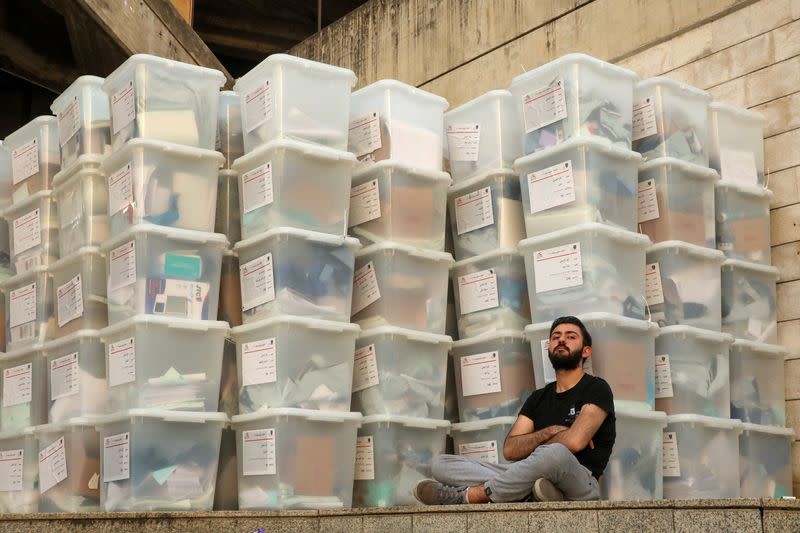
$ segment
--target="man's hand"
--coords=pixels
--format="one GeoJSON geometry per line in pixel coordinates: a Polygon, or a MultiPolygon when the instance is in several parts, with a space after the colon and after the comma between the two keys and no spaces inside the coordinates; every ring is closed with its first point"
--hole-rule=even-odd
{"type": "Polygon", "coordinates": [[[532,420],[523,415],[519,415],[508,435],[505,440],[503,448],[503,455],[506,460],[510,461],[514,461],[522,459],[528,456],[540,445],[548,441],[558,434],[567,430],[567,427],[558,425],[549,426],[539,431],[534,431],[534,425],[532,420]]]}
{"type": "Polygon", "coordinates": [[[584,404],[579,414],[570,428],[565,431],[553,435],[546,443],[560,443],[566,446],[573,454],[581,451],[587,447],[594,448],[592,438],[600,427],[608,414],[595,404],[584,404]]]}

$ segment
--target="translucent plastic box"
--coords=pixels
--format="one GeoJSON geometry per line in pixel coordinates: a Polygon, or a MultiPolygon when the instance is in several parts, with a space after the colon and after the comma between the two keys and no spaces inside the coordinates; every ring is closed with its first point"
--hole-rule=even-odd
{"type": "Polygon", "coordinates": [[[739,470],[736,466],[739,455],[739,436],[742,431],[742,423],[737,420],[686,414],[667,417],[667,426],[664,432],[663,449],[663,496],[667,499],[703,499],[736,498],[740,497],[739,482],[739,470]]]}
{"type": "Polygon", "coordinates": [[[64,257],[51,265],[49,271],[52,278],[52,286],[55,309],[56,325],[54,335],[57,339],[83,329],[99,329],[108,325],[108,309],[106,293],[107,289],[105,264],[106,260],[98,247],[84,247],[68,257],[64,257]]]}
{"type": "Polygon", "coordinates": [[[590,312],[605,312],[640,319],[645,317],[645,251],[652,244],[646,236],[596,223],[578,225],[538,237],[526,239],[520,243],[519,249],[524,256],[533,323],[552,320],[559,316],[590,312]]]}
{"type": "Polygon", "coordinates": [[[777,345],[777,307],[776,284],[779,277],[778,268],[729,259],[722,266],[721,282],[722,286],[722,331],[731,334],[736,338],[777,345]]]}
{"type": "Polygon", "coordinates": [[[146,408],[188,411],[217,411],[219,397],[224,343],[229,329],[226,322],[198,321],[165,317],[138,316],[106,328],[99,333],[105,346],[105,359],[110,401],[107,413],[136,408],[146,408]]]}
{"type": "Polygon", "coordinates": [[[13,179],[12,163],[11,154],[6,148],[1,139],[0,141],[0,208],[4,209],[11,205],[12,201],[12,194],[11,194],[13,179]]]}
{"type": "Polygon", "coordinates": [[[3,211],[0,209],[0,283],[12,276],[12,270],[10,258],[11,251],[9,225],[7,220],[3,216],[3,211]]]}
{"type": "Polygon", "coordinates": [[[99,170],[100,156],[92,155],[84,155],[71,167],[71,171],[58,172],[53,181],[53,196],[58,207],[58,243],[60,255],[64,257],[84,246],[98,246],[109,238],[108,193],[105,175],[99,170]]]}
{"type": "Polygon", "coordinates": [[[217,317],[222,253],[229,243],[224,235],[205,233],[153,225],[140,225],[103,244],[102,251],[106,256],[106,266],[108,293],[108,323],[113,324],[137,314],[159,315],[197,320],[212,320],[217,317]]]}
{"type": "Polygon", "coordinates": [[[716,236],[717,249],[723,251],[727,257],[769,265],[771,261],[770,234],[770,205],[773,195],[768,189],[742,186],[735,183],[720,183],[715,186],[716,236]]]}
{"type": "Polygon", "coordinates": [[[632,231],[636,231],[637,179],[637,169],[642,157],[636,153],[593,137],[582,137],[569,140],[549,150],[527,156],[515,162],[514,169],[520,176],[521,191],[527,236],[533,237],[582,223],[598,222],[632,231]]]}
{"type": "Polygon", "coordinates": [[[786,420],[784,385],[784,358],[787,353],[783,347],[738,339],[730,346],[730,384],[731,388],[730,401],[731,417],[747,423],[784,427],[786,420]]]}
{"type": "Polygon", "coordinates": [[[684,325],[720,332],[721,318],[720,268],[725,259],[721,252],[679,241],[664,241],[649,248],[646,255],[645,285],[646,297],[651,319],[661,326],[684,325]]]}
{"type": "Polygon", "coordinates": [[[700,246],[716,248],[715,235],[715,201],[714,186],[719,177],[713,170],[670,157],[656,159],[645,163],[639,167],[638,182],[638,215],[639,231],[647,236],[655,243],[672,240],[677,240],[700,246]]]}
{"type": "Polygon", "coordinates": [[[449,167],[449,171],[456,182],[497,169],[510,168],[515,160],[522,155],[519,139],[522,134],[521,118],[517,111],[514,98],[510,92],[505,90],[492,90],[444,114],[444,123],[446,142],[444,148],[449,167]]]}
{"type": "Polygon", "coordinates": [[[719,102],[712,102],[710,106],[709,153],[709,166],[719,172],[723,181],[739,183],[743,185],[764,186],[764,116],[758,113],[719,102]]]}
{"type": "Polygon", "coordinates": [[[56,326],[55,312],[53,300],[52,281],[45,267],[36,267],[32,271],[9,278],[3,284],[3,291],[5,295],[5,335],[7,351],[11,351],[35,344],[40,344],[54,337],[56,326]]]}
{"type": "Polygon", "coordinates": [[[242,239],[241,231],[241,219],[239,189],[239,177],[237,171],[227,170],[220,170],[219,173],[214,230],[217,233],[225,234],[231,244],[231,246],[242,239]]]}
{"type": "Polygon", "coordinates": [[[57,118],[53,116],[39,116],[24,126],[7,136],[3,142],[3,146],[11,155],[12,178],[11,197],[14,204],[22,201],[38,192],[50,189],[53,177],[61,168],[61,157],[59,143],[57,118]]]}
{"type": "Polygon", "coordinates": [[[270,229],[285,226],[342,236],[346,234],[347,216],[352,171],[355,160],[351,153],[291,140],[277,140],[257,148],[235,162],[233,168],[239,175],[241,230],[244,239],[256,236],[270,229]]]}
{"type": "Polygon", "coordinates": [[[521,331],[504,330],[469,339],[455,342],[450,352],[453,359],[460,421],[467,422],[505,416],[516,416],[525,401],[535,388],[530,346],[521,331]]]}
{"type": "Polygon", "coordinates": [[[283,408],[267,410],[233,417],[233,426],[237,434],[237,445],[239,509],[313,509],[350,508],[352,503],[354,471],[356,453],[357,429],[361,426],[362,418],[361,413],[333,412],[283,408]]]}
{"type": "MultiPolygon", "coordinates": [[[[654,356],[655,338],[659,328],[652,322],[627,318],[607,313],[577,314],[592,336],[592,353],[584,367],[585,371],[600,377],[607,381],[612,390],[616,405],[630,409],[653,410],[655,398],[655,361],[654,356]]],[[[537,389],[555,380],[555,372],[549,359],[548,351],[551,322],[533,324],[525,328],[525,334],[530,344],[537,389]]]]}
{"type": "Polygon", "coordinates": [[[353,280],[352,321],[359,324],[364,330],[385,325],[389,325],[443,335],[445,330],[448,280],[448,272],[453,263],[452,257],[445,253],[416,249],[406,245],[385,242],[364,248],[356,256],[353,280]]]}
{"type": "Polygon", "coordinates": [[[663,496],[662,458],[662,437],[667,418],[663,412],[656,412],[626,409],[618,406],[615,410],[616,426],[616,440],[612,452],[600,483],[601,498],[605,500],[660,500],[663,496]]]}
{"type": "Polygon", "coordinates": [[[38,509],[39,494],[38,487],[38,443],[32,427],[28,427],[20,431],[0,433],[0,458],[7,466],[6,473],[0,481],[0,510],[1,514],[24,513],[36,513],[38,509]]]}
{"type": "Polygon", "coordinates": [[[232,328],[243,324],[239,261],[238,256],[234,251],[227,250],[223,253],[222,262],[222,268],[220,284],[220,296],[219,303],[218,320],[228,322],[232,328]]]}
{"type": "Polygon", "coordinates": [[[506,329],[521,330],[531,322],[529,300],[524,261],[515,248],[501,249],[455,263],[450,272],[456,308],[459,339],[471,338],[481,334],[506,329]]]}
{"type": "Polygon", "coordinates": [[[347,132],[350,102],[350,92],[356,81],[356,75],[350,70],[283,54],[274,54],[269,56],[237,81],[233,89],[241,98],[241,103],[245,153],[249,153],[262,144],[280,138],[289,138],[318,144],[341,150],[346,150],[348,136],[347,132]]]}
{"type": "Polygon", "coordinates": [[[743,430],[739,438],[739,452],[740,498],[780,498],[792,496],[792,445],[795,438],[794,428],[764,426],[746,423],[741,426],[743,430]]]}
{"type": "Polygon", "coordinates": [[[450,433],[453,439],[455,453],[468,458],[498,464],[504,464],[508,463],[503,454],[503,445],[508,434],[516,420],[516,416],[507,416],[454,424],[450,433]]]}
{"type": "Polygon", "coordinates": [[[582,135],[596,136],[627,149],[631,149],[631,122],[634,85],[638,76],[633,72],[583,54],[568,54],[512,79],[510,90],[516,100],[517,111],[522,118],[525,135],[523,147],[524,154],[529,154],[582,135]]]}
{"type": "Polygon", "coordinates": [[[130,57],[104,80],[103,89],[109,99],[111,112],[113,150],[117,151],[128,141],[135,138],[144,138],[164,141],[211,150],[215,147],[219,90],[225,82],[225,77],[220,71],[145,54],[137,54],[130,57]]]}
{"type": "Polygon", "coordinates": [[[115,237],[136,224],[150,224],[208,232],[214,231],[218,170],[223,161],[222,156],[217,152],[146,139],[138,139],[128,143],[103,161],[100,169],[107,177],[109,203],[108,207],[111,237],[115,237]]]}
{"type": "Polygon", "coordinates": [[[358,431],[356,450],[353,497],[353,507],[382,507],[420,505],[413,492],[416,484],[420,479],[430,478],[432,460],[444,452],[446,436],[451,425],[448,421],[433,419],[379,415],[365,417],[358,431]]]}
{"type": "MultiPolygon", "coordinates": [[[[100,510],[101,459],[100,437],[91,418],[81,417],[64,422],[42,425],[34,428],[38,441],[39,501],[39,512],[66,512],[73,513],[94,512],[100,510]]],[[[172,438],[166,441],[172,443],[172,438]]]]}
{"type": "Polygon", "coordinates": [[[238,483],[237,468],[236,445],[236,433],[227,423],[222,432],[213,506],[213,510],[238,510],[238,483]]]}
{"type": "Polygon", "coordinates": [[[102,91],[103,78],[85,75],[78,78],[54,100],[50,108],[58,120],[59,143],[61,147],[62,164],[65,169],[81,156],[88,154],[105,155],[111,151],[111,118],[108,96],[102,91]]]}
{"type": "Polygon", "coordinates": [[[46,266],[57,260],[59,256],[59,228],[58,211],[55,197],[51,191],[41,191],[5,211],[4,216],[8,222],[10,242],[12,273],[19,274],[27,272],[39,266],[46,266]]]}
{"type": "Polygon", "coordinates": [[[730,404],[731,394],[731,377],[729,361],[729,349],[734,339],[729,335],[681,325],[661,328],[655,342],[656,409],[669,415],[686,414],[696,414],[724,418],[731,418],[730,404]]]}
{"type": "Polygon", "coordinates": [[[709,166],[709,106],[711,98],[707,92],[664,77],[654,77],[639,82],[634,89],[633,118],[633,149],[643,155],[647,161],[661,157],[672,157],[703,166],[709,166]]]}
{"type": "Polygon", "coordinates": [[[283,314],[311,317],[348,323],[351,304],[354,255],[359,246],[355,239],[284,227],[270,230],[257,236],[237,243],[234,248],[239,255],[243,319],[246,323],[283,314]]]}
{"type": "Polygon", "coordinates": [[[235,160],[244,155],[244,146],[240,96],[235,91],[221,91],[219,95],[216,150],[222,153],[225,159],[223,168],[229,169],[235,160]]]}
{"type": "Polygon", "coordinates": [[[284,315],[234,328],[230,333],[237,345],[237,361],[239,392],[239,414],[245,414],[269,408],[288,407],[306,409],[334,411],[350,411],[352,385],[354,344],[360,328],[353,324],[284,315]]]}
{"type": "Polygon", "coordinates": [[[411,246],[442,252],[444,248],[447,194],[450,178],[446,173],[414,168],[395,161],[383,161],[354,173],[349,199],[349,233],[358,238],[364,246],[375,243],[389,241],[407,244],[411,246]]]}
{"type": "Polygon", "coordinates": [[[0,429],[4,432],[21,430],[27,427],[47,423],[47,404],[46,375],[45,364],[40,347],[27,347],[0,355],[0,371],[2,371],[2,405],[0,409],[0,429]]]}
{"type": "Polygon", "coordinates": [[[6,304],[7,298],[6,289],[0,281],[0,324],[2,324],[2,327],[0,327],[0,351],[5,352],[6,350],[6,323],[7,325],[6,316],[7,318],[6,304]]]}
{"type": "Polygon", "coordinates": [[[350,115],[348,149],[365,165],[388,159],[395,160],[417,168],[438,171],[442,171],[443,153],[443,115],[449,104],[444,98],[395,80],[384,79],[362,88],[352,94],[350,102],[350,115]]]}
{"type": "Polygon", "coordinates": [[[448,190],[448,206],[454,254],[459,261],[503,248],[514,248],[526,236],[525,232],[522,202],[520,198],[520,180],[516,173],[508,169],[498,169],[457,183],[448,190]]]}
{"type": "Polygon", "coordinates": [[[445,411],[445,391],[448,351],[453,344],[450,337],[392,327],[381,327],[362,332],[356,342],[354,360],[352,409],[366,415],[390,415],[442,419],[445,411]]]}

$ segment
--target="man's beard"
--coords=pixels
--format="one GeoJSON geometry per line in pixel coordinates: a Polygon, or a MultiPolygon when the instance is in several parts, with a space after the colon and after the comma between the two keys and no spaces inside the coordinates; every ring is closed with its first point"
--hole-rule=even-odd
{"type": "MultiPolygon", "coordinates": [[[[583,364],[582,352],[584,347],[578,349],[567,354],[561,353],[556,354],[554,350],[548,350],[548,356],[553,367],[556,371],[561,370],[574,370],[583,364]]],[[[556,350],[567,347],[564,345],[560,345],[556,347],[556,350]]]]}

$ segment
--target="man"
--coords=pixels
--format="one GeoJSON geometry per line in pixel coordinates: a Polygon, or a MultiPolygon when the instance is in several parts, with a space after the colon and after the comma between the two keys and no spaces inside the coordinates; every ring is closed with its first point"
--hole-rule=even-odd
{"type": "Polygon", "coordinates": [[[603,472],[608,461],[616,435],[612,391],[603,379],[585,373],[583,367],[592,350],[592,337],[577,317],[567,316],[556,319],[551,326],[547,353],[556,373],[556,381],[532,393],[523,406],[504,443],[503,454],[509,464],[496,464],[468,459],[457,455],[442,455],[433,461],[432,472],[434,479],[421,480],[415,487],[415,496],[420,502],[430,505],[527,501],[591,500],[599,499],[598,479],[603,472]]]}

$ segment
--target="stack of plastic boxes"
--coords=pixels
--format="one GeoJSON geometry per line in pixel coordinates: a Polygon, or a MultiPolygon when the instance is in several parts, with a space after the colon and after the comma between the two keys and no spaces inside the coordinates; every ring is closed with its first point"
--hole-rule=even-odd
{"type": "Polygon", "coordinates": [[[382,80],[353,93],[351,98],[348,146],[359,162],[350,189],[349,232],[365,246],[356,255],[353,289],[352,320],[363,328],[355,349],[353,376],[353,408],[365,416],[358,434],[353,502],[356,506],[377,507],[417,504],[411,492],[417,480],[430,476],[431,459],[443,452],[450,423],[444,419],[444,399],[448,351],[453,341],[445,335],[448,273],[453,261],[450,254],[444,253],[448,174],[442,171],[443,149],[443,116],[448,104],[444,99],[394,80],[382,80]]]}
{"type": "Polygon", "coordinates": [[[359,246],[357,240],[346,236],[349,193],[355,157],[346,151],[349,102],[355,75],[349,70],[279,54],[269,57],[237,81],[234,88],[240,99],[244,155],[231,164],[237,176],[242,240],[233,247],[238,256],[243,324],[231,330],[236,344],[236,368],[238,380],[238,415],[234,417],[238,479],[238,505],[240,509],[282,509],[351,507],[356,435],[362,416],[350,411],[354,346],[360,328],[350,323],[354,255],[359,246]]]}

